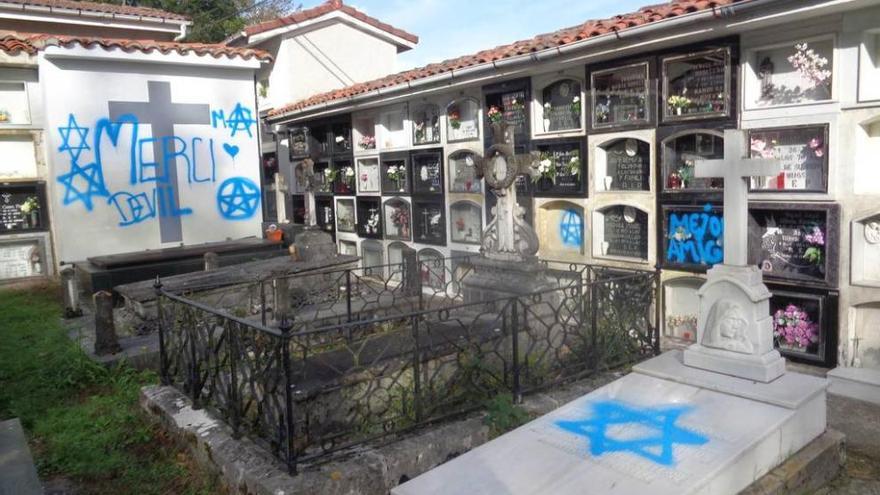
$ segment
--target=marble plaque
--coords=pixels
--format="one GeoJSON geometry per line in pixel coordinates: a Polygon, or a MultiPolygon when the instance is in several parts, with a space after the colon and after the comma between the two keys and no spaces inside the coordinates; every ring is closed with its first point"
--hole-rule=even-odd
{"type": "Polygon", "coordinates": [[[676,495],[702,493],[734,493],[780,462],[789,454],[780,440],[780,430],[793,423],[795,415],[791,409],[638,373],[632,373],[492,441],[466,453],[392,490],[392,495],[456,495],[468,493],[517,495],[536,494],[572,495],[585,493],[633,495],[676,495]]]}
{"type": "Polygon", "coordinates": [[[792,43],[779,47],[753,52],[751,63],[754,69],[754,74],[757,79],[756,84],[750,85],[749,103],[756,107],[796,104],[830,100],[833,79],[834,53],[834,40],[829,39],[792,43]],[[799,60],[813,60],[812,64],[807,65],[801,64],[799,60]],[[814,59],[810,54],[816,55],[814,59]]]}
{"type": "Polygon", "coordinates": [[[356,171],[350,158],[338,158],[333,160],[333,168],[336,174],[335,180],[333,184],[334,193],[345,195],[354,195],[356,190],[356,171]]]}
{"type": "Polygon", "coordinates": [[[463,98],[452,102],[446,107],[447,133],[447,142],[453,142],[475,140],[479,139],[480,135],[479,125],[480,121],[480,104],[476,99],[470,98],[463,98]]]}
{"type": "Polygon", "coordinates": [[[581,195],[585,188],[586,166],[580,142],[562,142],[539,146],[541,165],[546,165],[551,173],[546,173],[533,184],[535,195],[581,195]]]}
{"type": "Polygon", "coordinates": [[[827,147],[828,131],[827,125],[788,128],[749,130],[751,153],[752,158],[774,158],[781,161],[783,169],[776,177],[751,177],[751,189],[759,191],[796,191],[823,192],[827,191],[828,151],[827,147]]]}
{"type": "Polygon", "coordinates": [[[339,254],[344,255],[357,256],[357,243],[353,241],[340,240],[339,243],[339,254]]]}
{"type": "Polygon", "coordinates": [[[380,181],[379,160],[376,156],[371,158],[359,158],[357,161],[357,187],[358,193],[380,193],[380,181]]]}
{"type": "Polygon", "coordinates": [[[434,249],[426,248],[419,251],[417,257],[419,263],[421,274],[421,282],[424,287],[428,287],[439,290],[444,288],[446,283],[446,270],[445,261],[443,255],[434,249]]]}
{"type": "Polygon", "coordinates": [[[355,208],[354,199],[336,199],[336,214],[337,230],[340,232],[355,232],[355,208]]]}
{"type": "Polygon", "coordinates": [[[449,211],[450,215],[451,241],[454,242],[479,245],[481,241],[482,225],[482,207],[473,201],[458,201],[450,206],[449,211]]]}
{"type": "Polygon", "coordinates": [[[0,243],[0,280],[5,280],[42,275],[45,270],[40,242],[36,240],[21,240],[23,241],[4,242],[0,243]]]}

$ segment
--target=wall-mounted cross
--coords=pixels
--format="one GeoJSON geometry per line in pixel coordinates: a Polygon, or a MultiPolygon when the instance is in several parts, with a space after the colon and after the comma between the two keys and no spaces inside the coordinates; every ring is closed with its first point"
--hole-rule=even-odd
{"type": "Polygon", "coordinates": [[[776,176],[782,168],[781,162],[776,159],[755,159],[744,157],[743,154],[749,152],[750,147],[746,146],[745,133],[739,130],[726,130],[724,137],[724,158],[719,160],[695,160],[695,176],[701,178],[724,178],[723,198],[724,232],[724,265],[747,266],[748,262],[748,201],[749,187],[745,179],[763,176],[776,176]]]}

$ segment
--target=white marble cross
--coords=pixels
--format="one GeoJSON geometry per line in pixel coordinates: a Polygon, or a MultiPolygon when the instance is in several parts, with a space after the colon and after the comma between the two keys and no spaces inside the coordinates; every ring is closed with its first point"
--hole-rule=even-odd
{"type": "Polygon", "coordinates": [[[287,223],[288,221],[286,207],[286,194],[288,188],[284,180],[284,176],[280,173],[276,173],[274,179],[274,189],[276,205],[277,219],[278,223],[287,223]]]}
{"type": "Polygon", "coordinates": [[[776,176],[783,166],[778,159],[755,159],[743,157],[743,152],[749,152],[750,148],[745,141],[745,132],[738,130],[726,130],[724,137],[724,160],[695,160],[695,176],[699,178],[724,178],[723,203],[724,227],[724,265],[747,266],[748,262],[748,202],[749,186],[745,180],[752,177],[776,176]]]}

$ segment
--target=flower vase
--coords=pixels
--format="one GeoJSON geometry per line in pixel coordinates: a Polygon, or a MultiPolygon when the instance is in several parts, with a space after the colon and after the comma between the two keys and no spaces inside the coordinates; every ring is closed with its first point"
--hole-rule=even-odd
{"type": "Polygon", "coordinates": [[[35,228],[39,227],[39,215],[37,211],[32,211],[29,215],[29,227],[31,228],[35,228]]]}
{"type": "Polygon", "coordinates": [[[780,342],[778,345],[779,349],[782,350],[791,352],[804,353],[808,350],[806,347],[795,344],[791,344],[780,342]]]}
{"type": "Polygon", "coordinates": [[[683,108],[681,107],[676,107],[675,109],[675,113],[677,116],[681,116],[683,112],[683,108]]]}
{"type": "Polygon", "coordinates": [[[400,178],[397,178],[396,181],[396,185],[400,193],[405,192],[405,191],[400,178]]]}
{"type": "Polygon", "coordinates": [[[490,123],[493,139],[495,143],[499,143],[504,142],[503,126],[501,122],[497,123],[490,123]]]}

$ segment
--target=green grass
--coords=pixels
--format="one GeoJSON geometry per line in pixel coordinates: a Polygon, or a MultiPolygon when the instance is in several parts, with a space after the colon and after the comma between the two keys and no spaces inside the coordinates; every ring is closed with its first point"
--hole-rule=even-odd
{"type": "Polygon", "coordinates": [[[162,431],[149,424],[137,405],[140,386],[158,381],[153,373],[136,371],[124,365],[109,370],[92,362],[79,348],[64,335],[60,320],[61,311],[56,287],[47,286],[34,289],[0,291],[0,420],[18,416],[29,434],[32,450],[42,479],[61,477],[72,481],[80,493],[111,494],[194,494],[222,492],[215,480],[194,468],[190,458],[163,435],[162,431]]]}

